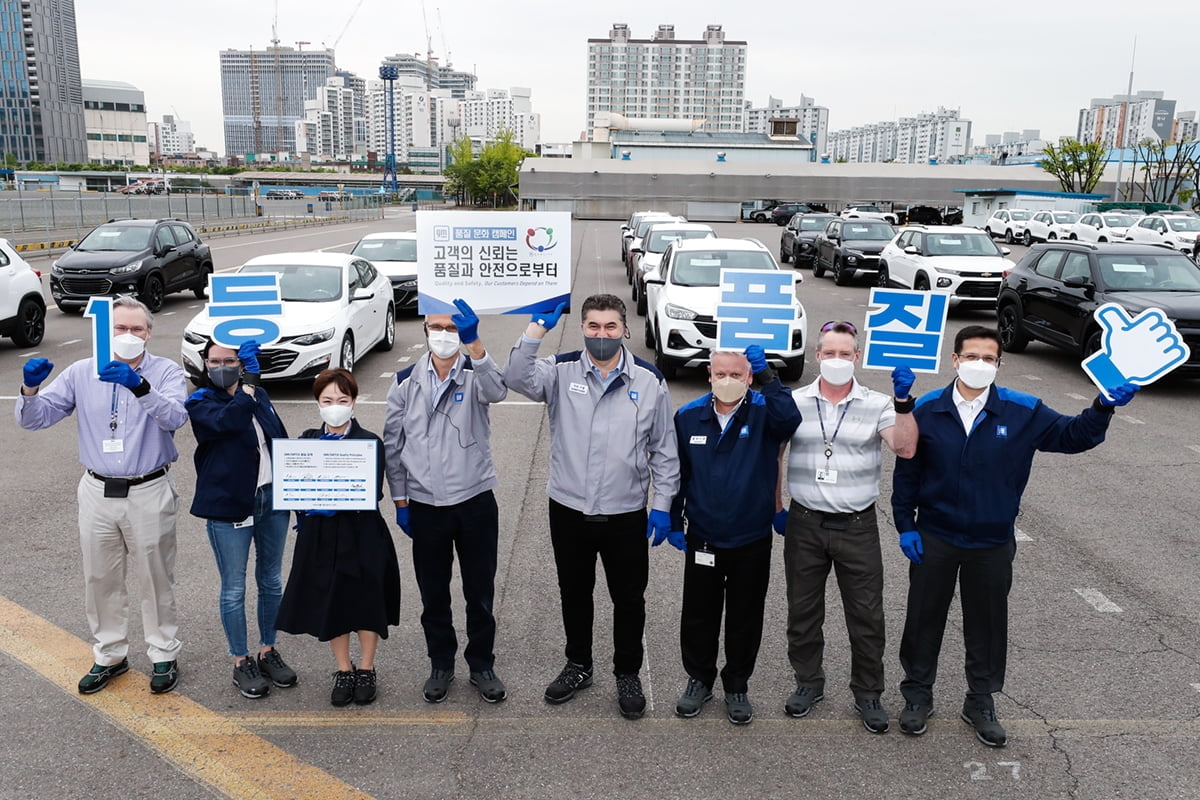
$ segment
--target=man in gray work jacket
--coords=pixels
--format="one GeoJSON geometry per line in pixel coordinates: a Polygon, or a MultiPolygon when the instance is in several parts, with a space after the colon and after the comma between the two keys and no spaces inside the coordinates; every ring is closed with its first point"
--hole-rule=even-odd
{"type": "Polygon", "coordinates": [[[489,404],[505,399],[507,392],[500,369],[488,355],[478,335],[479,319],[463,300],[454,301],[460,313],[428,315],[424,324],[430,352],[399,374],[389,393],[384,435],[388,479],[399,525],[412,539],[414,569],[423,604],[421,620],[432,668],[423,690],[425,701],[436,704],[445,700],[454,671],[458,645],[452,621],[450,587],[453,556],[457,549],[466,608],[468,642],[463,654],[470,670],[470,682],[490,704],[506,699],[506,688],[494,671],[495,622],[493,605],[498,543],[498,510],[493,491],[498,484],[490,448],[489,404]]]}
{"type": "Polygon", "coordinates": [[[643,659],[644,595],[648,580],[648,550],[645,539],[653,535],[656,545],[667,539],[670,529],[669,509],[679,486],[679,460],[668,387],[661,373],[621,344],[628,333],[624,302],[612,294],[587,297],[582,306],[582,326],[586,349],[537,360],[539,342],[557,323],[565,304],[551,313],[536,315],[512,350],[504,372],[508,387],[547,406],[551,429],[549,495],[549,522],[559,584],[566,641],[567,664],[545,691],[546,702],[562,704],[592,683],[593,590],[597,555],[602,560],[613,607],[614,664],[620,713],[631,720],[643,715],[646,703],[638,675],[643,659]],[[646,511],[647,494],[652,482],[655,491],[650,513],[646,511]]]}

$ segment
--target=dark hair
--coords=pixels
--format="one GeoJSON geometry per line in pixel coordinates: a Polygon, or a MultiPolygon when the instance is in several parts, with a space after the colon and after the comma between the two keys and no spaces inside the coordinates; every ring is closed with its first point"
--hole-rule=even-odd
{"type": "Polygon", "coordinates": [[[358,393],[358,385],[353,375],[348,369],[340,368],[323,370],[314,380],[313,387],[313,398],[319,400],[321,394],[330,383],[335,384],[344,393],[356,400],[358,393]]]}
{"type": "Polygon", "coordinates": [[[969,325],[960,330],[955,337],[954,348],[954,354],[961,354],[963,343],[969,339],[986,339],[994,341],[997,346],[997,355],[1002,354],[1002,342],[998,330],[989,327],[977,325],[969,325]]]}
{"type": "MultiPolygon", "coordinates": [[[[207,360],[212,348],[216,346],[223,346],[211,339],[208,339],[200,351],[201,365],[201,369],[199,374],[191,377],[192,383],[199,388],[209,388],[214,389],[218,388],[211,381],[208,375],[207,368],[207,360]]],[[[225,348],[234,350],[236,355],[237,348],[225,348]]]]}
{"type": "Polygon", "coordinates": [[[586,317],[587,313],[592,310],[602,311],[609,310],[615,310],[619,312],[623,326],[627,327],[626,316],[626,307],[622,299],[612,294],[594,294],[585,299],[581,308],[581,320],[586,317]]]}

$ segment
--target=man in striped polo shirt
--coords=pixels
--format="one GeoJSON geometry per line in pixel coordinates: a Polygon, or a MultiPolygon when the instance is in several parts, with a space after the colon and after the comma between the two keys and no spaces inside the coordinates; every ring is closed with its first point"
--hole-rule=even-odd
{"type": "Polygon", "coordinates": [[[784,556],[788,602],[788,653],[798,686],[784,704],[789,716],[804,718],[823,697],[825,678],[822,666],[825,586],[831,566],[836,569],[851,647],[851,681],[854,704],[867,731],[883,734],[889,729],[888,714],[879,701],[884,687],[883,569],[875,507],[881,475],[882,442],[901,457],[912,457],[918,436],[909,394],[915,375],[904,366],[892,371],[895,399],[861,385],[854,378],[854,367],[860,356],[856,328],[848,322],[830,322],[822,326],[815,349],[821,377],[792,393],[804,420],[792,435],[787,474],[791,506],[777,515],[776,531],[785,534],[784,556]]]}

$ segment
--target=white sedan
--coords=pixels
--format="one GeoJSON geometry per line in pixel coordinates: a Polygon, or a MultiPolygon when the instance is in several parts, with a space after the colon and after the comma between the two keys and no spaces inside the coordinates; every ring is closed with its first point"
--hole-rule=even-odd
{"type": "Polygon", "coordinates": [[[417,259],[417,235],[414,231],[368,233],[352,248],[352,254],[369,260],[389,278],[393,291],[394,304],[397,312],[417,312],[418,302],[417,259]]]}
{"type": "MultiPolygon", "coordinates": [[[[311,379],[325,369],[339,367],[353,370],[357,355],[372,349],[391,350],[395,337],[395,311],[389,279],[363,258],[344,253],[296,252],[254,257],[237,271],[243,273],[279,273],[283,315],[277,321],[281,331],[279,340],[264,347],[259,357],[262,379],[267,380],[311,379]]],[[[182,346],[183,364],[190,377],[199,377],[205,370],[200,353],[211,338],[214,322],[206,309],[194,317],[185,328],[182,346]]]]}

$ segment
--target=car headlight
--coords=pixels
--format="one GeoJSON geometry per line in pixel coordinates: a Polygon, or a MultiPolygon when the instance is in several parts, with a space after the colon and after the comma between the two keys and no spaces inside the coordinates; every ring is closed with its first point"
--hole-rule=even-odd
{"type": "Polygon", "coordinates": [[[135,272],[141,268],[143,261],[139,259],[126,265],[112,268],[110,271],[114,274],[126,274],[135,272]]]}
{"type": "Polygon", "coordinates": [[[846,257],[846,263],[852,265],[856,264],[859,258],[858,254],[848,254],[846,257]]]}
{"type": "Polygon", "coordinates": [[[1178,235],[1176,240],[1182,243],[1194,243],[1195,239],[1182,235],[1178,235]]]}
{"type": "Polygon", "coordinates": [[[668,303],[665,307],[665,312],[667,316],[674,319],[687,320],[692,320],[696,319],[698,315],[691,310],[674,304],[668,303]]]}
{"type": "Polygon", "coordinates": [[[398,284],[399,288],[406,289],[413,289],[417,288],[417,280],[408,280],[407,281],[403,281],[398,284]]]}
{"type": "Polygon", "coordinates": [[[51,273],[55,275],[60,275],[64,274],[64,271],[56,259],[51,266],[51,273]]]}
{"type": "Polygon", "coordinates": [[[187,329],[184,330],[183,337],[184,341],[196,345],[203,345],[207,342],[207,338],[199,334],[187,329]]]}
{"type": "Polygon", "coordinates": [[[333,327],[325,330],[297,337],[292,340],[295,345],[307,346],[317,344],[331,339],[336,331],[333,327]]]}

